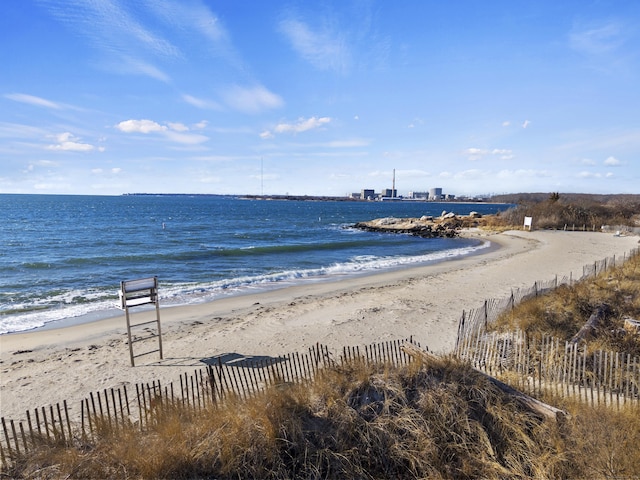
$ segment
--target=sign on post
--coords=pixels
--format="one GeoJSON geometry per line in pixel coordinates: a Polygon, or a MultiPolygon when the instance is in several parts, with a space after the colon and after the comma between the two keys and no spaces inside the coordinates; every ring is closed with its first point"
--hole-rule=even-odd
{"type": "Polygon", "coordinates": [[[160,359],[163,359],[161,329],[158,296],[158,282],[157,277],[151,277],[139,279],[122,281],[120,287],[120,307],[125,311],[131,366],[135,366],[135,358],[157,352],[159,352],[160,359]],[[129,310],[133,307],[144,306],[142,305],[155,304],[155,320],[132,323],[129,310]],[[158,337],[158,348],[150,351],[134,355],[133,344],[158,337]],[[143,326],[147,327],[141,336],[136,336],[132,333],[132,329],[143,326]],[[147,325],[156,324],[156,332],[152,331],[147,325]]]}
{"type": "Polygon", "coordinates": [[[524,218],[524,228],[525,230],[528,228],[530,232],[531,231],[532,225],[532,217],[526,216],[524,218]]]}

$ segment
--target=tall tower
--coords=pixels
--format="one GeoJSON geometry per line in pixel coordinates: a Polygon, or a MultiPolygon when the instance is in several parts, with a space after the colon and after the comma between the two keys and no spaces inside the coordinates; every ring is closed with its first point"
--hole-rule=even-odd
{"type": "Polygon", "coordinates": [[[396,196],[395,181],[395,169],[393,169],[393,173],[392,190],[392,197],[394,197],[396,196]]]}

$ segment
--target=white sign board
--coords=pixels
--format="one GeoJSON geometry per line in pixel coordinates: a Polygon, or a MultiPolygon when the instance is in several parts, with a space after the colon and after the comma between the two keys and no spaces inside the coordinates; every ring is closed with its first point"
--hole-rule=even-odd
{"type": "Polygon", "coordinates": [[[530,231],[532,227],[532,217],[525,216],[524,219],[524,227],[526,230],[527,226],[530,231]]]}

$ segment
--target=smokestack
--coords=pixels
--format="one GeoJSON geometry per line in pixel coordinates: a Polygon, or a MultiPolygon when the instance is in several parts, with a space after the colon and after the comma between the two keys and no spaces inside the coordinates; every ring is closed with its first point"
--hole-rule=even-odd
{"type": "Polygon", "coordinates": [[[395,169],[393,169],[393,175],[392,192],[392,197],[395,197],[395,169]]]}

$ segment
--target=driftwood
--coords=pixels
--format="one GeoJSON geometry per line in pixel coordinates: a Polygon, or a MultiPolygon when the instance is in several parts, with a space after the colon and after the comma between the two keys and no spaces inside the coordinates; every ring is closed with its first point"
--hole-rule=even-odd
{"type": "Polygon", "coordinates": [[[597,330],[605,320],[611,311],[609,304],[603,303],[605,304],[598,305],[587,321],[575,335],[570,339],[569,344],[575,344],[590,337],[595,337],[597,330]]]}
{"type": "Polygon", "coordinates": [[[624,329],[630,333],[636,334],[640,333],[640,321],[638,320],[633,319],[629,318],[626,318],[624,324],[624,329]]]}
{"type": "MultiPolygon", "coordinates": [[[[527,395],[506,384],[505,383],[478,370],[473,369],[478,373],[484,377],[500,390],[515,400],[526,409],[542,417],[542,418],[560,422],[569,416],[568,412],[559,409],[527,395]]],[[[440,359],[437,356],[414,345],[409,343],[405,343],[400,347],[403,351],[414,358],[418,358],[424,362],[429,363],[440,359]]]]}

